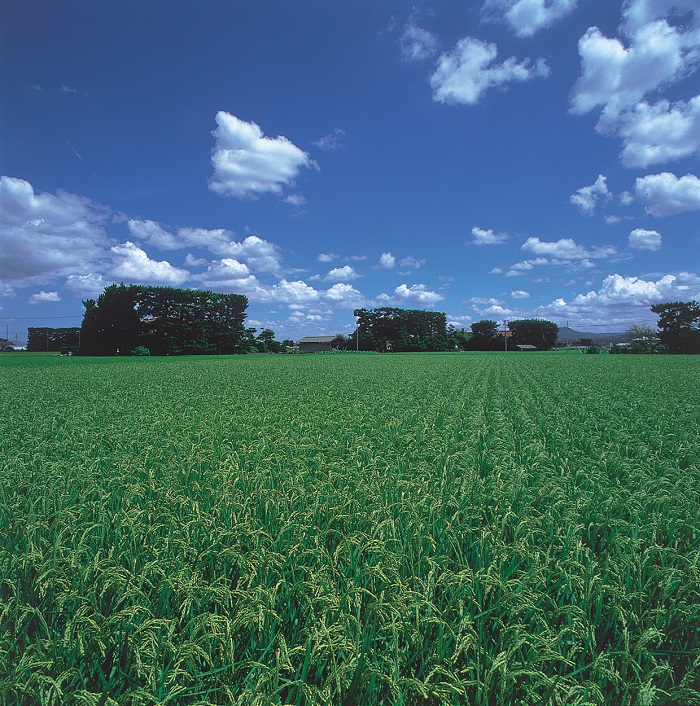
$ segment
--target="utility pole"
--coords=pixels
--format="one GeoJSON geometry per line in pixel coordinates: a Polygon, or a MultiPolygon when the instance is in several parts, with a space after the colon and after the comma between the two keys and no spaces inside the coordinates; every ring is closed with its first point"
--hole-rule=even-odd
{"type": "Polygon", "coordinates": [[[504,320],[504,351],[507,352],[508,350],[508,346],[507,325],[508,321],[504,320]]]}

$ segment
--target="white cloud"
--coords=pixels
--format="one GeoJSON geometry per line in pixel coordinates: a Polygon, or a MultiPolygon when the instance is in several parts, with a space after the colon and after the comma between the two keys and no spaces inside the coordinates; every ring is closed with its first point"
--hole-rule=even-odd
{"type": "Polygon", "coordinates": [[[430,32],[417,25],[417,12],[414,10],[408,20],[399,41],[402,57],[404,61],[411,62],[422,61],[431,58],[437,51],[438,45],[437,38],[430,32]]]}
{"type": "Polygon", "coordinates": [[[427,285],[421,284],[415,284],[409,287],[405,284],[401,284],[394,290],[394,294],[398,299],[427,306],[432,306],[445,298],[441,295],[428,289],[427,285]]]}
{"type": "Polygon", "coordinates": [[[529,237],[521,247],[521,249],[532,252],[536,255],[550,257],[561,260],[583,260],[591,258],[597,258],[602,259],[610,257],[616,254],[616,249],[612,246],[607,245],[598,247],[586,248],[569,238],[563,238],[557,241],[543,241],[536,237],[529,237]]]}
{"type": "MultiPolygon", "coordinates": [[[[632,319],[648,319],[652,316],[649,311],[650,305],[663,301],[684,300],[697,299],[700,295],[700,276],[694,273],[682,272],[675,275],[671,274],[664,275],[657,280],[645,280],[634,276],[626,277],[616,274],[606,277],[600,289],[577,295],[570,303],[559,297],[548,305],[537,308],[534,313],[538,316],[572,319],[578,323],[601,323],[612,324],[617,320],[627,323],[632,319]]],[[[623,324],[621,330],[627,327],[623,324]]]]}
{"type": "Polygon", "coordinates": [[[330,282],[348,282],[357,279],[359,275],[352,266],[346,265],[345,266],[331,269],[324,278],[325,281],[330,282]]]}
{"type": "Polygon", "coordinates": [[[81,275],[91,271],[107,252],[109,242],[104,230],[105,210],[84,198],[60,191],[55,195],[35,192],[31,184],[23,179],[0,176],[0,278],[17,286],[48,283],[58,276],[81,275]]]}
{"type": "Polygon", "coordinates": [[[209,183],[209,189],[221,195],[241,197],[255,197],[267,192],[279,194],[284,186],[290,185],[302,167],[309,167],[313,164],[308,154],[296,146],[284,136],[273,138],[265,137],[260,127],[253,122],[246,122],[225,111],[219,111],[216,115],[217,128],[213,133],[216,142],[211,159],[214,171],[209,183]]]}
{"type": "Polygon", "coordinates": [[[656,281],[648,281],[634,276],[626,277],[616,274],[606,277],[600,290],[578,295],[572,300],[572,305],[580,307],[594,304],[603,305],[624,303],[639,306],[647,306],[670,296],[682,296],[688,291],[684,289],[679,290],[679,282],[676,276],[669,274],[665,275],[656,281]]]}
{"type": "Polygon", "coordinates": [[[337,305],[358,306],[364,299],[361,293],[351,285],[346,283],[337,283],[324,292],[324,297],[331,302],[337,305]]]}
{"type": "Polygon", "coordinates": [[[113,277],[123,279],[130,282],[136,282],[167,285],[180,285],[190,278],[190,273],[183,269],[175,267],[166,261],[156,261],[149,258],[146,252],[130,241],[123,244],[113,246],[111,250],[115,255],[115,264],[110,273],[113,277]]]}
{"type": "Polygon", "coordinates": [[[651,105],[644,101],[639,103],[631,110],[620,117],[618,132],[623,139],[624,147],[621,153],[622,162],[625,167],[646,167],[650,165],[684,158],[700,152],[700,94],[687,102],[681,101],[671,103],[666,99],[651,105]]]}
{"type": "Polygon", "coordinates": [[[467,301],[472,304],[477,305],[500,305],[504,303],[504,302],[495,298],[479,297],[470,297],[467,301]]]}
{"type": "Polygon", "coordinates": [[[207,258],[199,258],[191,253],[187,253],[184,260],[184,264],[189,267],[197,267],[209,264],[207,258]]]}
{"type": "Polygon", "coordinates": [[[307,203],[307,199],[303,195],[299,194],[290,194],[284,198],[284,202],[296,207],[300,208],[307,203]]]}
{"type": "Polygon", "coordinates": [[[498,320],[514,315],[514,311],[500,305],[493,305],[484,309],[474,309],[479,312],[479,316],[492,317],[498,320]]]}
{"type": "Polygon", "coordinates": [[[522,82],[537,78],[546,78],[551,73],[543,58],[533,63],[529,58],[519,62],[513,56],[500,63],[495,63],[498,51],[496,45],[473,37],[460,39],[454,49],[443,54],[438,58],[436,68],[430,79],[434,101],[452,104],[476,104],[487,89],[506,85],[512,82],[522,82]]]}
{"type": "Polygon", "coordinates": [[[399,261],[399,266],[411,269],[418,269],[425,264],[426,260],[422,259],[419,260],[412,256],[408,256],[403,258],[399,261]]]}
{"type": "Polygon", "coordinates": [[[394,268],[396,263],[396,258],[389,252],[385,252],[380,256],[379,265],[381,268],[390,269],[394,268]]]}
{"type": "Polygon", "coordinates": [[[223,250],[230,255],[244,261],[253,272],[276,272],[280,270],[281,266],[281,256],[278,246],[255,235],[250,235],[240,242],[233,241],[229,242],[223,250]]]}
{"type": "Polygon", "coordinates": [[[600,108],[600,117],[596,127],[599,132],[621,137],[624,145],[621,156],[625,166],[642,167],[691,155],[700,149],[699,109],[697,96],[688,102],[663,100],[651,105],[644,98],[686,78],[696,69],[700,55],[700,26],[697,0],[631,0],[623,5],[621,33],[626,40],[605,37],[598,27],[590,27],[580,40],[581,74],[573,88],[571,98],[571,112],[581,115],[600,108]]]}
{"type": "Polygon", "coordinates": [[[580,188],[577,192],[570,197],[570,202],[575,205],[586,215],[593,215],[594,211],[600,200],[607,201],[612,196],[608,189],[606,181],[607,178],[603,175],[599,174],[594,184],[580,188]]]}
{"type": "Polygon", "coordinates": [[[87,96],[87,92],[70,87],[65,84],[61,84],[59,91],[62,93],[67,94],[87,96]]]}
{"type": "Polygon", "coordinates": [[[342,140],[345,135],[345,131],[340,128],[335,128],[332,133],[327,134],[316,141],[313,144],[323,150],[329,151],[338,149],[343,147],[342,140]]]}
{"type": "Polygon", "coordinates": [[[319,300],[321,295],[319,291],[315,289],[301,280],[293,281],[289,281],[282,279],[279,283],[270,287],[260,287],[255,293],[255,297],[258,301],[267,302],[274,302],[286,304],[303,304],[319,300]]]}
{"type": "Polygon", "coordinates": [[[504,233],[497,234],[491,229],[486,230],[478,227],[473,227],[471,231],[473,238],[470,244],[479,245],[492,245],[504,243],[507,239],[508,235],[504,233]]]}
{"type": "Polygon", "coordinates": [[[576,0],[487,0],[484,6],[484,10],[489,18],[497,17],[503,17],[518,37],[530,37],[540,30],[551,26],[570,13],[576,8],[576,0]]]}
{"type": "Polygon", "coordinates": [[[242,241],[236,241],[232,239],[236,235],[231,231],[224,229],[210,229],[186,227],[178,229],[175,234],[169,232],[153,221],[141,221],[129,220],[128,225],[131,234],[162,250],[182,249],[188,247],[200,247],[220,256],[229,256],[245,262],[255,272],[278,272],[281,267],[281,257],[278,246],[255,235],[250,235],[242,241]]]}
{"type": "Polygon", "coordinates": [[[628,237],[628,243],[630,247],[634,249],[649,250],[655,251],[661,249],[662,237],[656,230],[648,230],[639,228],[631,231],[628,237]]]}
{"type": "Polygon", "coordinates": [[[608,245],[587,248],[569,238],[563,238],[557,241],[543,241],[536,237],[530,237],[520,248],[533,253],[536,257],[515,263],[505,272],[506,276],[511,277],[523,275],[537,267],[542,266],[562,267],[571,270],[587,269],[593,267],[592,259],[606,259],[616,254],[616,248],[608,245]]]}
{"type": "Polygon", "coordinates": [[[511,296],[512,298],[520,300],[528,298],[531,296],[527,291],[521,290],[515,290],[511,292],[511,296]]]}
{"type": "Polygon", "coordinates": [[[233,258],[224,258],[210,264],[204,272],[195,278],[200,280],[203,286],[216,291],[225,290],[246,294],[251,293],[256,293],[261,286],[255,275],[251,274],[249,268],[244,264],[233,258]]]}
{"type": "Polygon", "coordinates": [[[65,288],[77,295],[90,297],[94,297],[101,293],[108,284],[104,279],[102,274],[96,273],[90,273],[86,275],[71,275],[67,277],[65,284],[65,288]]]}
{"type": "Polygon", "coordinates": [[[682,212],[700,209],[700,180],[696,175],[688,174],[680,178],[671,173],[664,172],[657,174],[649,175],[636,179],[635,192],[638,199],[644,203],[646,212],[655,216],[663,216],[674,215],[682,212]]]}
{"type": "Polygon", "coordinates": [[[163,250],[169,250],[183,247],[184,244],[181,239],[164,229],[161,225],[154,221],[150,220],[144,220],[128,219],[127,224],[128,230],[132,236],[144,241],[157,248],[163,250]]]}
{"type": "Polygon", "coordinates": [[[317,261],[322,262],[332,262],[337,259],[338,259],[338,255],[334,253],[322,253],[317,256],[317,261]]]}
{"type": "Polygon", "coordinates": [[[40,292],[32,294],[28,301],[29,304],[36,304],[56,302],[60,302],[61,298],[56,291],[52,291],[48,292],[42,290],[40,292]]]}

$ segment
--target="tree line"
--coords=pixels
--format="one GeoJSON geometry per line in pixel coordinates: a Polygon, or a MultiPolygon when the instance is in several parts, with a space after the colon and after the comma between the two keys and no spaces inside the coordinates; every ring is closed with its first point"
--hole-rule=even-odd
{"type": "MultiPolygon", "coordinates": [[[[106,287],[97,298],[84,301],[85,311],[81,328],[28,328],[28,351],[78,351],[83,355],[130,355],[134,354],[175,355],[189,354],[278,353],[290,351],[295,343],[291,340],[277,341],[273,330],[266,328],[260,332],[244,326],[248,301],[246,296],[191,289],[117,284],[106,287]]],[[[520,346],[531,346],[540,351],[555,347],[559,328],[555,323],[542,319],[522,319],[508,322],[507,329],[500,330],[497,321],[483,320],[472,323],[468,330],[447,324],[446,313],[381,306],[375,309],[357,309],[354,313],[357,318],[357,329],[348,337],[338,334],[335,342],[338,349],[385,352],[452,351],[485,351],[518,350],[520,346]]],[[[630,329],[631,345],[612,352],[645,352],[700,353],[700,303],[692,301],[659,303],[652,306],[651,311],[659,317],[656,331],[647,326],[634,326],[630,329]]]]}
{"type": "Polygon", "coordinates": [[[222,294],[209,291],[138,285],[109,285],[96,300],[90,299],[83,302],[85,309],[81,330],[80,351],[81,355],[128,355],[148,352],[155,355],[211,354],[245,353],[246,333],[244,323],[248,301],[245,296],[237,294],[222,294]]]}
{"type": "Polygon", "coordinates": [[[74,327],[56,328],[44,327],[28,327],[27,351],[32,352],[60,352],[72,351],[77,352],[80,344],[80,327],[74,327]]]}
{"type": "Polygon", "coordinates": [[[357,330],[347,338],[340,337],[340,345],[350,350],[385,352],[450,351],[458,350],[475,351],[517,350],[518,345],[533,346],[539,350],[549,350],[556,345],[558,326],[550,321],[539,319],[525,319],[508,322],[507,331],[499,331],[498,323],[491,320],[484,320],[472,323],[469,330],[447,325],[445,313],[420,310],[408,310],[390,307],[382,307],[375,309],[357,309],[354,313],[357,318],[357,330]]]}

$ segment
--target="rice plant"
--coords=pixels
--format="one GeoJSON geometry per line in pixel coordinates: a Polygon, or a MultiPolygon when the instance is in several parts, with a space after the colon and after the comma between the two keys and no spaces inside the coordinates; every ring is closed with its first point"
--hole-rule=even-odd
{"type": "Polygon", "coordinates": [[[53,705],[250,704],[543,704],[699,704],[700,684],[700,361],[693,357],[569,356],[542,354],[399,354],[370,356],[277,356],[101,359],[22,355],[0,357],[4,414],[0,426],[0,703],[53,705]]]}

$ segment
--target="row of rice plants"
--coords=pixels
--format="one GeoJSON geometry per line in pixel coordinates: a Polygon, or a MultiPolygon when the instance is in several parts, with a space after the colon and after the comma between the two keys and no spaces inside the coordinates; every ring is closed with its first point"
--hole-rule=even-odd
{"type": "Polygon", "coordinates": [[[34,356],[0,358],[6,385],[0,452],[0,701],[22,704],[586,704],[700,704],[700,466],[700,368],[694,358],[464,354],[383,356],[275,356],[163,359],[68,359],[34,356]]]}

